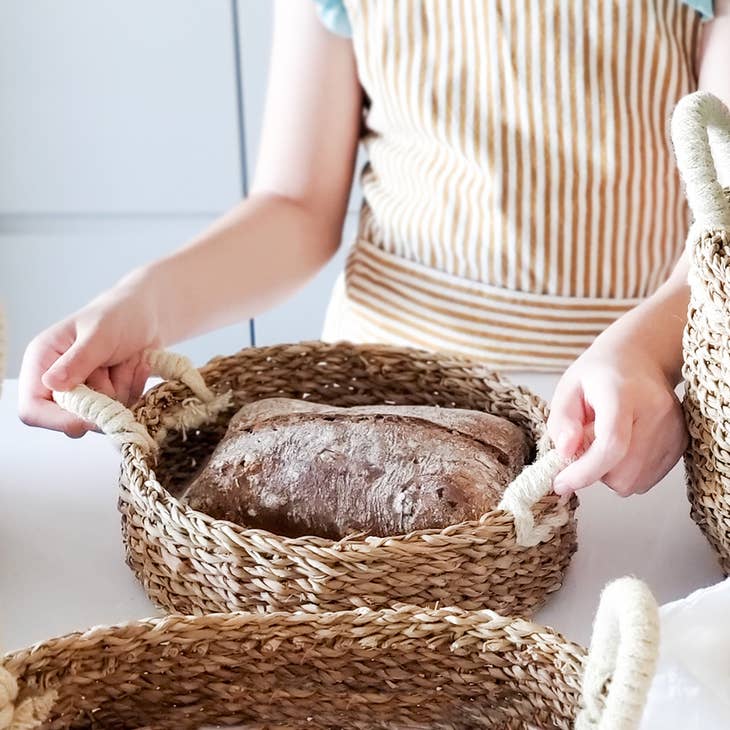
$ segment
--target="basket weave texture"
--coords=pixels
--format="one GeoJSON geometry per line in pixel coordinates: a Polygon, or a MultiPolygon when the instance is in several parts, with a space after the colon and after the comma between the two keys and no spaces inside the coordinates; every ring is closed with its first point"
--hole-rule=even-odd
{"type": "Polygon", "coordinates": [[[685,460],[691,514],[717,553],[725,574],[730,574],[730,191],[721,187],[716,169],[730,173],[730,114],[718,99],[708,93],[696,93],[682,99],[673,116],[673,137],[678,163],[686,184],[687,194],[695,219],[687,241],[690,260],[690,301],[683,341],[684,357],[683,376],[687,385],[683,404],[690,440],[685,460]]]}
{"type": "MultiPolygon", "coordinates": [[[[517,541],[515,515],[498,508],[476,521],[386,538],[354,536],[336,542],[316,537],[289,538],[216,520],[187,507],[176,498],[223,437],[232,414],[245,403],[268,397],[283,396],[342,406],[390,403],[479,409],[508,418],[526,430],[538,457],[548,452],[545,434],[546,406],[539,398],[466,359],[401,348],[314,342],[244,350],[235,355],[215,359],[195,374],[211,389],[207,402],[178,379],[152,388],[133,411],[134,423],[123,433],[115,414],[113,427],[102,426],[123,443],[119,502],[128,561],[153,601],[171,612],[193,614],[221,611],[344,610],[362,606],[376,608],[402,603],[424,606],[455,606],[470,610],[489,608],[507,615],[530,616],[560,584],[576,543],[575,504],[547,494],[551,481],[531,485],[537,539],[517,541]]],[[[75,408],[87,418],[98,418],[99,409],[75,408]]],[[[157,369],[171,376],[169,363],[157,369]]],[[[197,391],[193,377],[182,376],[197,391]]]]}
{"type": "Polygon", "coordinates": [[[453,608],[430,610],[417,607],[325,613],[216,614],[199,617],[172,616],[72,634],[9,655],[0,661],[0,729],[80,730],[194,730],[208,724],[242,724],[245,728],[312,729],[398,728],[404,730],[492,728],[498,730],[573,728],[611,730],[636,729],[657,656],[657,606],[644,586],[624,578],[605,589],[590,654],[555,631],[520,619],[508,619],[490,611],[468,612],[453,608]],[[613,680],[607,697],[606,679],[613,680]]]}

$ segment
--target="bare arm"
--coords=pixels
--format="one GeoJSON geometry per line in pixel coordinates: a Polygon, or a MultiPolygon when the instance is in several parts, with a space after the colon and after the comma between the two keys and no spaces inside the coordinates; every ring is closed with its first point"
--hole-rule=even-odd
{"type": "MultiPolygon", "coordinates": [[[[689,288],[687,283],[688,259],[686,250],[679,260],[671,276],[654,295],[621,319],[621,337],[629,336],[647,344],[654,351],[667,378],[674,387],[681,379],[682,350],[681,343],[689,299],[689,288]]],[[[726,105],[730,106],[730,0],[715,0],[715,19],[704,24],[700,47],[698,87],[719,97],[726,105]]]]}
{"type": "MultiPolygon", "coordinates": [[[[681,380],[682,338],[689,299],[687,251],[680,258],[670,278],[648,299],[607,328],[565,374],[557,386],[548,427],[552,437],[566,456],[573,456],[583,445],[590,444],[584,454],[562,472],[554,483],[556,492],[569,492],[602,480],[622,495],[646,491],[668,472],[683,452],[687,439],[681,409],[673,390],[681,380]]],[[[713,93],[726,103],[730,103],[730,0],[716,0],[714,19],[704,25],[699,58],[699,88],[713,93]]]]}
{"type": "Polygon", "coordinates": [[[327,262],[339,245],[351,185],[359,131],[361,100],[351,43],[328,32],[317,19],[311,0],[277,0],[272,58],[262,137],[252,195],[181,251],[134,275],[147,279],[168,303],[160,303],[162,341],[172,342],[212,328],[253,316],[292,294],[327,262]]]}
{"type": "Polygon", "coordinates": [[[147,348],[167,345],[202,332],[253,316],[295,292],[324,265],[338,247],[351,185],[359,132],[362,101],[351,43],[328,32],[317,19],[312,0],[277,0],[272,58],[263,137],[252,195],[179,251],[135,271],[73,315],[36,336],[26,350],[20,375],[19,412],[25,423],[60,430],[77,437],[89,428],[54,404],[50,390],[67,390],[82,382],[125,403],[133,402],[143,389],[149,371],[143,353],[147,348]]]}

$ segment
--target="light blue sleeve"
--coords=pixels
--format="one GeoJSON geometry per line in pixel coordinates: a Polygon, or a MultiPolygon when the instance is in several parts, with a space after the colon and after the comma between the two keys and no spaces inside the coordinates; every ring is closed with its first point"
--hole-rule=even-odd
{"type": "Polygon", "coordinates": [[[336,34],[343,37],[351,37],[352,34],[347,12],[342,0],[314,0],[317,10],[317,14],[327,29],[336,34]]]}
{"type": "Polygon", "coordinates": [[[711,19],[714,15],[714,0],[683,0],[683,2],[701,13],[704,19],[711,19]]]}

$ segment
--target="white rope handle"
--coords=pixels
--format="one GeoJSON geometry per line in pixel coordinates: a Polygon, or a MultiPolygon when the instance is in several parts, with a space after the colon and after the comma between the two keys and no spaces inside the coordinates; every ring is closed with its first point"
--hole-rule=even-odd
{"type": "Polygon", "coordinates": [[[46,720],[55,702],[58,694],[54,691],[48,691],[40,695],[28,698],[17,704],[18,690],[17,679],[4,667],[0,665],[0,730],[33,730],[46,720]]]}
{"type": "Polygon", "coordinates": [[[576,719],[575,730],[636,730],[639,725],[655,670],[659,643],[659,620],[657,604],[647,586],[635,578],[625,577],[611,583],[604,589],[594,623],[593,636],[584,671],[581,708],[576,719]]]}
{"type": "Polygon", "coordinates": [[[725,198],[718,174],[730,174],[730,113],[725,105],[715,96],[707,92],[695,92],[682,98],[676,106],[671,120],[671,133],[678,166],[685,184],[687,198],[695,220],[694,226],[703,230],[730,229],[730,206],[725,198]]]}
{"type": "Polygon", "coordinates": [[[526,547],[530,547],[549,540],[556,529],[566,523],[569,517],[567,507],[563,514],[552,516],[536,525],[533,509],[536,504],[551,491],[553,480],[568,462],[560,456],[556,450],[550,450],[531,465],[527,466],[521,473],[506,489],[497,508],[511,513],[514,519],[517,544],[526,547]]]}
{"type": "Polygon", "coordinates": [[[210,402],[216,397],[208,387],[198,369],[196,369],[188,357],[167,351],[155,350],[147,353],[147,359],[150,366],[152,375],[160,377],[166,380],[179,380],[189,387],[192,392],[203,402],[210,402]]]}
{"type": "MultiPolygon", "coordinates": [[[[93,390],[84,385],[78,385],[70,391],[53,391],[54,400],[64,409],[85,420],[93,423],[119,445],[132,443],[149,452],[155,452],[158,446],[143,424],[136,421],[132,412],[127,407],[110,397],[93,390]]],[[[152,351],[146,354],[152,375],[169,380],[179,380],[189,387],[202,404],[188,403],[175,416],[175,420],[168,425],[183,428],[194,428],[211,419],[230,405],[230,393],[216,396],[205,383],[200,373],[187,357],[164,351],[152,351]]],[[[164,426],[157,435],[159,441],[166,432],[164,426]]]]}

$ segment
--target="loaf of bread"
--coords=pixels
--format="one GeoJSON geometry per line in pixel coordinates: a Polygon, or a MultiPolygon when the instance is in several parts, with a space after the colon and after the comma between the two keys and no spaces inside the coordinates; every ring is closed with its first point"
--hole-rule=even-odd
{"type": "Polygon", "coordinates": [[[246,405],[234,416],[224,437],[197,478],[190,485],[182,498],[193,508],[217,518],[291,537],[313,535],[336,539],[355,533],[383,536],[445,526],[477,518],[496,506],[506,485],[521,471],[530,451],[524,431],[506,419],[476,411],[420,406],[378,406],[339,408],[277,397],[246,405]]]}

